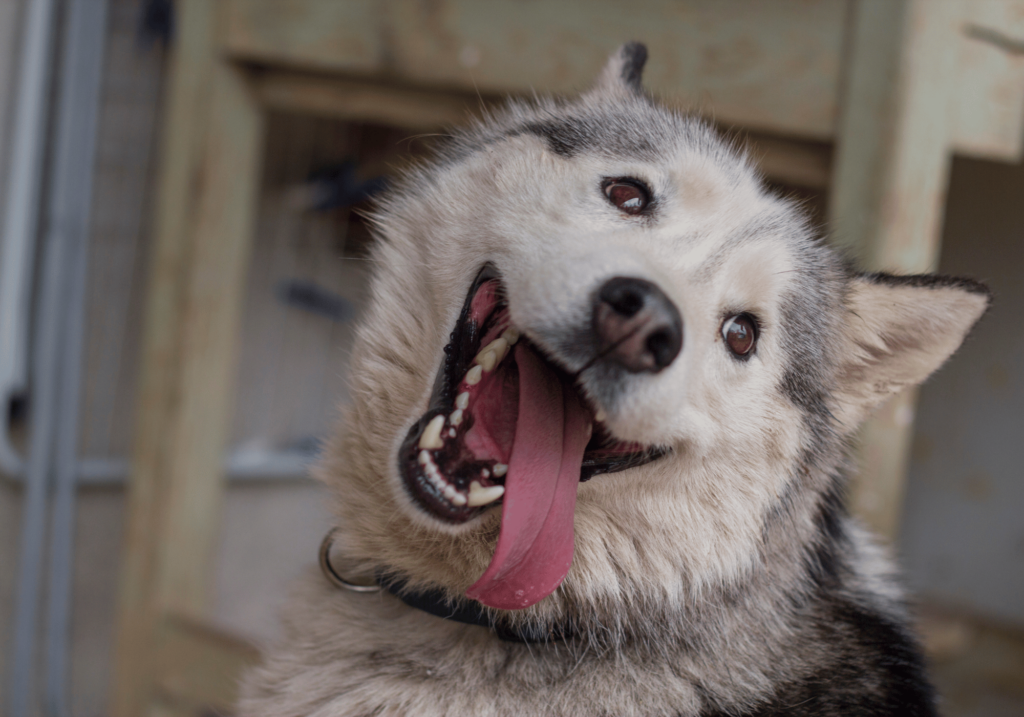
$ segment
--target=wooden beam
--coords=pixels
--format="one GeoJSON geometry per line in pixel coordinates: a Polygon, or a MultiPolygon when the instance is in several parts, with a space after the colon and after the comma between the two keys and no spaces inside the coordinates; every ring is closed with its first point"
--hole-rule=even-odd
{"type": "MultiPolygon", "coordinates": [[[[501,102],[501,98],[456,91],[433,90],[397,85],[391,83],[292,70],[263,68],[253,73],[252,83],[260,104],[268,109],[313,115],[348,121],[372,122],[413,130],[429,130],[464,124],[475,114],[501,102]]],[[[824,189],[830,181],[832,151],[830,144],[745,132],[743,137],[762,172],[773,180],[796,187],[824,189]]]]}
{"type": "Polygon", "coordinates": [[[142,714],[152,686],[154,629],[159,617],[153,589],[158,567],[157,547],[167,486],[165,469],[170,458],[170,440],[176,399],[186,267],[190,258],[188,236],[195,198],[194,178],[199,174],[210,96],[211,69],[215,63],[217,26],[216,6],[206,0],[182,0],[176,6],[176,40],[170,51],[167,90],[165,95],[157,193],[141,342],[141,366],[136,405],[132,468],[127,495],[126,524],[121,562],[110,708],[113,717],[137,717],[142,714]]]}
{"type": "Polygon", "coordinates": [[[479,96],[465,92],[449,92],[397,86],[378,81],[363,81],[320,74],[285,70],[266,70],[256,74],[253,80],[255,91],[261,104],[270,109],[321,116],[348,121],[366,121],[415,130],[427,130],[463,124],[486,103],[479,96]]]}
{"type": "Polygon", "coordinates": [[[956,151],[961,154],[994,160],[1018,162],[1024,153],[1024,6],[1024,0],[972,0],[963,4],[964,15],[959,25],[959,49],[957,65],[957,101],[953,120],[956,151]]]}
{"type": "Polygon", "coordinates": [[[167,613],[201,617],[207,606],[212,557],[219,537],[223,455],[232,403],[236,350],[259,178],[264,115],[251,92],[243,70],[219,59],[216,48],[219,2],[187,0],[178,5],[180,47],[175,48],[155,231],[155,243],[146,312],[142,371],[121,586],[115,672],[111,706],[114,717],[136,717],[149,711],[159,678],[162,622],[167,613]]]}
{"type": "Polygon", "coordinates": [[[225,714],[232,712],[238,697],[239,679],[244,670],[257,664],[260,658],[259,651],[251,644],[193,619],[170,615],[163,621],[157,665],[156,697],[161,703],[194,712],[225,714]]]}
{"type": "Polygon", "coordinates": [[[222,62],[213,68],[211,116],[202,171],[194,186],[199,197],[187,268],[187,285],[180,317],[182,352],[178,362],[176,392],[164,475],[169,488],[163,507],[155,587],[161,609],[198,616],[206,610],[212,556],[219,536],[221,499],[223,491],[222,468],[234,395],[234,380],[245,280],[248,268],[263,143],[263,112],[257,105],[240,68],[222,62]]]}
{"type": "MultiPolygon", "coordinates": [[[[949,50],[956,45],[963,9],[962,0],[859,0],[854,11],[847,77],[833,179],[830,219],[836,243],[850,252],[866,269],[905,273],[927,272],[936,269],[953,134],[953,116],[957,54],[949,50]]],[[[912,425],[915,392],[907,391],[884,405],[861,431],[860,474],[852,490],[853,509],[879,534],[894,538],[901,512],[912,425]]]]}
{"type": "Polygon", "coordinates": [[[785,185],[802,188],[823,190],[828,187],[831,179],[833,149],[831,144],[793,139],[754,133],[749,133],[744,138],[750,152],[759,170],[768,178],[785,185]]]}

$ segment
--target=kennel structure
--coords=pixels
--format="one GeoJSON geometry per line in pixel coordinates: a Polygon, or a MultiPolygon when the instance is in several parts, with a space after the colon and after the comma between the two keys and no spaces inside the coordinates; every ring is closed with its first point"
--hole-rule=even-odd
{"type": "MultiPolygon", "coordinates": [[[[164,101],[137,395],[110,712],[117,717],[188,715],[230,709],[239,671],[259,658],[254,648],[209,624],[210,588],[226,475],[247,470],[227,452],[232,415],[240,393],[239,354],[269,128],[281,113],[430,132],[460,122],[502,94],[578,90],[590,82],[611,51],[625,40],[642,39],[651,51],[644,82],[654,93],[684,107],[697,107],[724,127],[746,135],[768,178],[827,196],[827,216],[834,239],[871,268],[911,274],[935,269],[951,154],[1019,162],[1024,134],[1024,0],[716,0],[650,0],[637,7],[603,0],[445,0],[429,3],[412,0],[219,0],[178,0],[164,101]]],[[[861,459],[865,479],[855,486],[854,508],[879,532],[892,536],[897,526],[914,412],[914,394],[906,393],[885,406],[864,431],[861,459]]],[[[297,470],[288,456],[276,472],[297,470]]]]}

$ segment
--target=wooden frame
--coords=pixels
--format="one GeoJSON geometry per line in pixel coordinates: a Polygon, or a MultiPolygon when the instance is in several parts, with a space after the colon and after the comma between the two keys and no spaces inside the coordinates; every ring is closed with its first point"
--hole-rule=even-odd
{"type": "MultiPolygon", "coordinates": [[[[180,43],[173,54],[153,251],[143,339],[142,373],[121,585],[111,713],[121,715],[192,713],[189,696],[221,692],[224,704],[232,700],[229,684],[216,689],[186,683],[190,672],[173,669],[181,652],[175,625],[201,619],[207,606],[207,584],[219,525],[222,491],[220,469],[232,394],[231,386],[260,160],[263,118],[241,69],[217,60],[215,42],[221,5],[201,0],[186,0],[178,5],[180,43]]],[[[191,648],[197,654],[222,654],[225,640],[194,631],[191,642],[209,642],[209,650],[191,648]]],[[[236,652],[242,661],[253,652],[240,644],[236,652]]]]}
{"type": "MultiPolygon", "coordinates": [[[[568,90],[592,74],[626,26],[632,36],[650,33],[653,54],[665,53],[664,68],[651,78],[656,90],[700,104],[710,95],[719,120],[816,142],[764,137],[760,146],[771,173],[807,186],[822,186],[831,174],[831,218],[837,237],[869,267],[913,273],[935,267],[949,155],[956,146],[989,157],[1017,158],[1024,110],[1024,63],[963,29],[999,23],[999,9],[964,0],[825,0],[814,6],[794,0],[757,3],[758,18],[745,17],[732,0],[711,4],[688,0],[651,0],[675,24],[669,33],[657,12],[644,15],[649,26],[633,28],[633,10],[610,0],[581,14],[575,0],[545,4],[545,29],[532,37],[528,18],[505,0],[459,0],[425,5],[408,0],[292,0],[285,23],[274,0],[180,0],[177,6],[177,43],[172,55],[143,343],[143,358],[122,577],[111,711],[114,717],[193,714],[202,706],[224,709],[235,699],[234,675],[257,657],[253,648],[203,625],[223,491],[221,472],[263,144],[264,116],[268,108],[424,128],[462,121],[480,91],[568,90]],[[717,51],[738,65],[702,77],[685,64],[717,51]],[[953,102],[960,91],[999,94],[1000,102],[972,114],[953,102]],[[556,39],[557,33],[577,33],[583,16],[602,18],[576,46],[556,39]],[[750,62],[729,55],[730,42],[757,49],[750,62]],[[821,142],[836,142],[833,166],[821,142]],[[676,36],[684,30],[693,35],[688,45],[676,36]],[[798,71],[783,74],[798,55],[798,71]]],[[[864,432],[865,476],[854,492],[855,507],[877,531],[892,536],[897,523],[912,420],[913,395],[907,393],[887,405],[864,432]]]]}

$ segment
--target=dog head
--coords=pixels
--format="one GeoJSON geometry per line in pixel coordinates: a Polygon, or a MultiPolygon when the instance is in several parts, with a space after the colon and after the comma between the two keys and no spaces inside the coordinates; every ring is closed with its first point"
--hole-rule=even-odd
{"type": "Polygon", "coordinates": [[[989,303],[986,289],[966,280],[857,274],[816,238],[796,205],[767,191],[747,157],[719,138],[706,123],[659,106],[639,85],[647,51],[632,43],[613,55],[594,88],[577,99],[519,103],[450,137],[434,163],[411,171],[377,213],[376,277],[353,357],[352,400],[342,438],[332,445],[319,473],[337,488],[345,552],[370,568],[394,570],[408,581],[475,598],[491,608],[541,615],[584,605],[616,605],[629,594],[670,598],[700,586],[738,580],[762,558],[765,521],[784,503],[793,507],[790,541],[810,540],[810,517],[835,476],[847,438],[873,407],[902,388],[921,382],[950,356],[989,303]]]}

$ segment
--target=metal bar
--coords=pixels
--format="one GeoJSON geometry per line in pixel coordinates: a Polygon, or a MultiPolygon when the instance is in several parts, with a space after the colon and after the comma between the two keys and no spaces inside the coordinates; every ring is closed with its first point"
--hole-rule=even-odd
{"type": "MultiPolygon", "coordinates": [[[[317,456],[312,453],[297,451],[258,452],[247,450],[239,450],[228,455],[223,463],[225,477],[233,482],[303,479],[307,477],[309,468],[316,460],[317,456]]],[[[76,481],[79,487],[115,487],[125,485],[130,469],[130,463],[127,458],[111,457],[86,457],[78,460],[76,467],[76,481]]],[[[11,483],[22,483],[23,475],[8,476],[11,483]]]]}
{"type": "Polygon", "coordinates": [[[62,323],[60,313],[68,269],[67,247],[60,241],[47,240],[44,244],[43,274],[33,348],[32,382],[33,406],[30,417],[30,438],[26,469],[14,620],[14,638],[8,694],[8,717],[27,717],[31,710],[32,690],[32,668],[35,663],[35,639],[37,623],[37,611],[42,571],[48,484],[52,461],[52,449],[54,434],[60,338],[62,323]]]}
{"type": "Polygon", "coordinates": [[[63,307],[63,336],[57,405],[57,431],[54,444],[55,466],[49,547],[50,552],[46,625],[46,662],[44,712],[51,717],[70,717],[68,684],[74,554],[75,503],[82,364],[92,193],[106,38],[107,0],[71,0],[64,28],[64,51],[49,214],[49,241],[67,246],[68,267],[63,307]]]}
{"type": "Polygon", "coordinates": [[[9,475],[21,474],[25,469],[24,460],[9,439],[7,402],[12,395],[25,389],[27,382],[28,344],[28,316],[31,294],[31,264],[33,259],[43,174],[42,170],[47,124],[49,86],[53,53],[53,34],[56,0],[28,0],[24,13],[23,41],[14,109],[14,124],[10,139],[11,155],[6,186],[6,199],[0,247],[0,410],[0,471],[9,475]]]}

